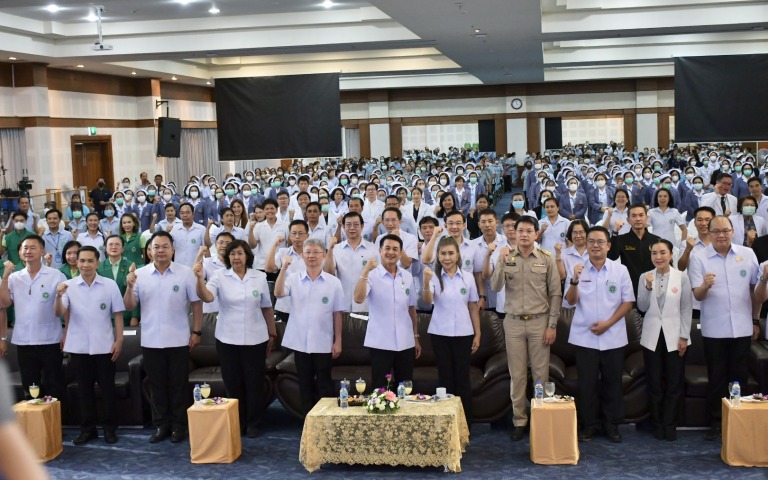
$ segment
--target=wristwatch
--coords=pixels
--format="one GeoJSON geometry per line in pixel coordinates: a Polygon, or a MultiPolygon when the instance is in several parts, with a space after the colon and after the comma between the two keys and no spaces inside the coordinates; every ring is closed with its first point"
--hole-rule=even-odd
{"type": "Polygon", "coordinates": [[[485,295],[479,295],[479,298],[482,299],[487,300],[487,296],[485,295]]]}
{"type": "Polygon", "coordinates": [[[194,331],[194,329],[191,333],[200,337],[202,336],[202,331],[194,331]]]}
{"type": "Polygon", "coordinates": [[[551,329],[555,329],[557,328],[557,324],[555,323],[551,323],[547,326],[551,329]]]}
{"type": "Polygon", "coordinates": [[[579,284],[579,281],[574,282],[572,278],[570,281],[570,284],[575,286],[579,284]]]}

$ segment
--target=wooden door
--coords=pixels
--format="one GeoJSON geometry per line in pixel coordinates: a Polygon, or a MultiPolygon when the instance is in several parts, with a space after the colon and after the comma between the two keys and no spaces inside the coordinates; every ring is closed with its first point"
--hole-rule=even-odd
{"type": "Polygon", "coordinates": [[[89,190],[95,188],[99,178],[104,178],[107,187],[111,189],[115,188],[113,163],[112,159],[111,136],[71,136],[73,181],[75,187],[86,186],[89,190]]]}

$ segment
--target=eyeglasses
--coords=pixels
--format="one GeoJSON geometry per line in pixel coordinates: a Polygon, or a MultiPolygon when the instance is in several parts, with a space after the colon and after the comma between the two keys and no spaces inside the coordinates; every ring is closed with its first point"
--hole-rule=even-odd
{"type": "Polygon", "coordinates": [[[584,231],[572,231],[572,236],[582,236],[586,235],[586,232],[584,231]]]}
{"type": "Polygon", "coordinates": [[[605,246],[608,242],[605,240],[588,239],[586,244],[593,245],[605,246]]]}
{"type": "Polygon", "coordinates": [[[295,232],[290,232],[290,236],[303,236],[309,234],[306,232],[301,232],[297,231],[295,232]]]}
{"type": "Polygon", "coordinates": [[[451,227],[460,226],[464,225],[464,222],[446,222],[446,226],[451,227]]]}
{"type": "Polygon", "coordinates": [[[344,223],[345,227],[350,228],[360,228],[361,226],[361,224],[359,223],[344,223]]]}
{"type": "Polygon", "coordinates": [[[734,231],[732,230],[734,229],[720,229],[716,230],[709,230],[709,233],[713,235],[718,236],[722,234],[727,235],[734,231]]]}

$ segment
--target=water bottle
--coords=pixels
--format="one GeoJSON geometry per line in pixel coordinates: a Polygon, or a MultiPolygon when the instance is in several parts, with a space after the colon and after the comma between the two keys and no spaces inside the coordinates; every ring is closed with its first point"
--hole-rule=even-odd
{"type": "Polygon", "coordinates": [[[343,409],[348,408],[349,404],[349,394],[347,389],[346,382],[341,382],[341,386],[339,398],[339,406],[343,409]]]}
{"type": "Polygon", "coordinates": [[[738,381],[734,381],[731,390],[732,400],[731,402],[733,407],[739,407],[741,398],[741,390],[740,385],[738,381]]]}
{"type": "Polygon", "coordinates": [[[193,394],[194,406],[199,408],[202,397],[201,389],[199,385],[200,384],[195,384],[193,391],[193,394]]]}
{"type": "Polygon", "coordinates": [[[541,381],[537,381],[534,391],[535,395],[534,394],[535,400],[534,405],[538,407],[539,407],[543,406],[543,402],[544,390],[541,381]]]}
{"type": "Polygon", "coordinates": [[[405,398],[405,387],[403,382],[400,382],[397,389],[397,394],[398,400],[404,400],[405,398]]]}

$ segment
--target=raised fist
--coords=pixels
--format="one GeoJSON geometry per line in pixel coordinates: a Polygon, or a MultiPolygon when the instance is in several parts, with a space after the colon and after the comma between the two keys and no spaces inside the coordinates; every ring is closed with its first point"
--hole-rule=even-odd
{"type": "Polygon", "coordinates": [[[57,297],[62,297],[65,292],[67,291],[68,287],[67,283],[61,282],[63,283],[59,283],[57,287],[56,292],[57,297]]]}
{"type": "Polygon", "coordinates": [[[287,256],[283,258],[282,265],[283,268],[288,268],[291,264],[293,260],[294,259],[290,256],[287,256]]]}
{"type": "Polygon", "coordinates": [[[285,242],[285,238],[282,236],[278,236],[280,237],[277,237],[274,243],[275,245],[279,245],[285,242]]]}
{"type": "Polygon", "coordinates": [[[584,264],[579,263],[574,266],[573,279],[574,281],[578,282],[580,278],[580,276],[584,268],[584,264]]]}
{"type": "Polygon", "coordinates": [[[646,288],[650,289],[651,287],[652,289],[652,285],[654,277],[654,276],[652,272],[648,272],[645,276],[646,284],[646,288]]]}
{"type": "Polygon", "coordinates": [[[430,267],[426,267],[423,272],[424,285],[428,285],[430,281],[433,276],[433,272],[430,267]]]}

